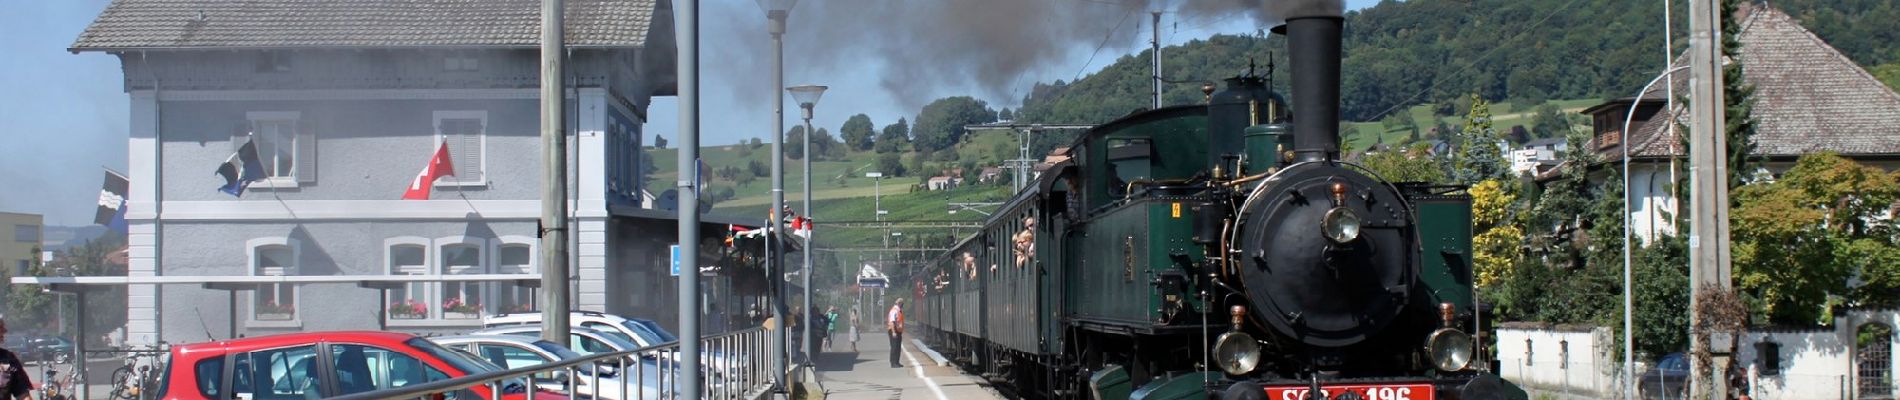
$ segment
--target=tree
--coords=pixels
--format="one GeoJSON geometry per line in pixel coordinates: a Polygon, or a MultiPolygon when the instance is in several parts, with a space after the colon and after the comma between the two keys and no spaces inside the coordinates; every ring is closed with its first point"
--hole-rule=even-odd
{"type": "Polygon", "coordinates": [[[1635,308],[1633,312],[1635,336],[1644,339],[1637,342],[1637,350],[1656,356],[1688,348],[1689,318],[1682,308],[1689,303],[1689,291],[1687,241],[1684,237],[1665,235],[1637,250],[1634,255],[1633,273],[1636,279],[1632,282],[1635,308]]]}
{"type": "Polygon", "coordinates": [[[1803,156],[1779,180],[1749,184],[1733,192],[1739,204],[1731,213],[1734,248],[1735,277],[1739,291],[1757,307],[1754,312],[1775,323],[1805,325],[1825,322],[1829,307],[1843,300],[1851,304],[1886,305],[1900,303],[1893,290],[1900,289],[1900,243],[1896,243],[1894,223],[1882,217],[1900,196],[1900,186],[1895,176],[1874,167],[1861,165],[1829,152],[1803,156]],[[1859,286],[1850,286],[1850,279],[1859,281],[1859,286]]]}
{"type": "Polygon", "coordinates": [[[1470,96],[1471,104],[1464,127],[1459,134],[1459,144],[1454,164],[1452,176],[1454,181],[1468,184],[1486,180],[1501,180],[1509,178],[1509,166],[1504,157],[1500,146],[1504,141],[1503,137],[1493,128],[1488,103],[1475,94],[1470,96]]]}
{"type": "Polygon", "coordinates": [[[998,112],[998,121],[1013,121],[1014,117],[1014,114],[1010,108],[1006,107],[998,112]]]}
{"type": "Polygon", "coordinates": [[[668,143],[664,136],[660,135],[655,135],[653,145],[655,149],[664,149],[668,143]]]}
{"type": "Polygon", "coordinates": [[[1572,129],[1570,122],[1561,109],[1554,104],[1547,103],[1537,107],[1532,119],[1532,131],[1537,138],[1567,137],[1572,129]]]}
{"type": "Polygon", "coordinates": [[[752,176],[757,177],[768,177],[770,174],[770,168],[764,163],[756,159],[754,160],[749,160],[747,167],[752,176]]]}
{"type": "Polygon", "coordinates": [[[1900,90],[1900,62],[1892,62],[1885,64],[1879,65],[1869,69],[1869,72],[1893,90],[1900,90]]]}
{"type": "Polygon", "coordinates": [[[764,146],[764,142],[759,138],[755,137],[751,138],[747,144],[748,148],[753,149],[758,149],[764,146]]]}
{"type": "Polygon", "coordinates": [[[875,141],[876,129],[868,115],[860,113],[850,117],[840,129],[840,133],[845,143],[851,151],[864,151],[871,150],[875,141]]]}
{"type": "MultiPolygon", "coordinates": [[[[1497,284],[1512,276],[1512,269],[1521,257],[1520,245],[1525,234],[1513,221],[1512,205],[1517,197],[1503,180],[1486,180],[1472,186],[1468,191],[1473,201],[1472,222],[1475,235],[1473,239],[1473,264],[1475,271],[1475,282],[1481,293],[1499,291],[1497,284]]],[[[1511,303],[1492,299],[1494,303],[1507,304],[1511,303]]]]}
{"type": "Polygon", "coordinates": [[[896,153],[883,153],[878,156],[877,161],[877,166],[878,170],[890,177],[904,176],[907,172],[902,162],[900,155],[896,153]]]}
{"type": "Polygon", "coordinates": [[[804,127],[801,125],[796,125],[789,129],[784,135],[784,144],[783,149],[787,158],[791,160],[798,160],[803,158],[804,154],[804,127]]]}
{"type": "MultiPolygon", "coordinates": [[[[1721,18],[1721,37],[1722,53],[1727,61],[1722,68],[1724,87],[1723,92],[1726,142],[1729,172],[1729,188],[1737,188],[1748,182],[1757,169],[1753,154],[1756,148],[1753,138],[1756,128],[1756,122],[1752,115],[1754,86],[1744,82],[1744,65],[1741,61],[1740,25],[1736,18],[1721,18]]],[[[1722,0],[1721,8],[1723,15],[1735,15],[1737,8],[1743,0],[1722,0]]]]}
{"type": "Polygon", "coordinates": [[[812,144],[813,150],[816,154],[814,160],[840,160],[845,158],[846,149],[826,128],[820,127],[814,136],[812,144]]]}
{"type": "Polygon", "coordinates": [[[986,102],[966,96],[957,96],[938,99],[926,105],[919,115],[912,133],[913,145],[919,150],[939,150],[946,149],[961,141],[966,132],[965,125],[994,122],[998,113],[988,108],[986,102]]]}
{"type": "Polygon", "coordinates": [[[876,140],[875,148],[878,153],[895,153],[904,151],[911,141],[909,137],[910,131],[909,125],[904,118],[900,118],[898,122],[885,126],[876,140]]]}
{"type": "Polygon", "coordinates": [[[1406,149],[1394,151],[1384,151],[1371,154],[1361,159],[1361,164],[1371,170],[1387,181],[1398,182],[1439,182],[1443,180],[1443,173],[1436,167],[1436,162],[1429,154],[1430,144],[1418,143],[1406,149]]]}

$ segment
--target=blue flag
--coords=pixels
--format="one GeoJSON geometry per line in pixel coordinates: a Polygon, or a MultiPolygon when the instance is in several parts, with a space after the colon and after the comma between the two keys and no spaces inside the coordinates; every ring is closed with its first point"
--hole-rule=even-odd
{"type": "Polygon", "coordinates": [[[240,198],[243,192],[251,182],[259,181],[267,177],[262,166],[254,140],[248,137],[244,144],[216,170],[216,174],[222,177],[227,182],[217,190],[240,198]]]}
{"type": "Polygon", "coordinates": [[[126,196],[130,181],[124,176],[107,169],[98,204],[99,208],[95,216],[95,223],[123,233],[127,232],[126,223],[126,196]]]}

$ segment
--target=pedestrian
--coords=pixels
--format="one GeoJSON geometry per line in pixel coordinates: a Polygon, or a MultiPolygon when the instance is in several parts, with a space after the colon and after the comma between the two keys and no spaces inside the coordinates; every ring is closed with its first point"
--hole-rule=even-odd
{"type": "Polygon", "coordinates": [[[827,308],[826,316],[827,328],[824,344],[825,349],[829,350],[834,342],[833,338],[836,333],[836,323],[839,316],[836,306],[831,306],[827,308]]]}
{"type": "MultiPolygon", "coordinates": [[[[0,399],[12,399],[31,400],[32,384],[23,364],[14,353],[7,349],[0,347],[0,399]]],[[[0,316],[0,342],[4,342],[7,331],[4,316],[0,316]]]]}
{"type": "Polygon", "coordinates": [[[904,298],[898,297],[893,300],[893,304],[887,314],[886,325],[887,323],[887,333],[890,339],[890,363],[893,368],[902,368],[903,366],[900,361],[900,354],[902,351],[902,337],[904,329],[904,317],[901,309],[904,298]]]}
{"type": "Polygon", "coordinates": [[[851,343],[852,349],[854,353],[859,351],[857,343],[859,339],[858,326],[860,322],[859,319],[859,309],[854,305],[850,315],[849,313],[848,335],[848,339],[851,343]]]}

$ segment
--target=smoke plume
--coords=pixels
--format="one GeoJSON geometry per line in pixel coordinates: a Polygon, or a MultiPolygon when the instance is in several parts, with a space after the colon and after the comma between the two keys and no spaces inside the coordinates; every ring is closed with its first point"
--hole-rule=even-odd
{"type": "MultiPolygon", "coordinates": [[[[787,84],[813,79],[833,82],[873,80],[906,107],[916,107],[942,94],[932,89],[948,87],[985,92],[977,94],[1014,103],[1023,94],[1015,90],[1039,80],[1070,79],[1076,71],[1054,71],[1049,69],[1075,57],[1086,57],[1101,48],[1090,69],[1113,63],[1116,56],[1149,46],[1150,10],[1163,10],[1171,21],[1212,21],[1243,13],[1263,27],[1278,25],[1283,19],[1317,15],[1340,15],[1344,8],[1343,0],[804,0],[791,11],[785,40],[787,84]],[[863,65],[881,65],[876,77],[839,77],[835,71],[863,65]]],[[[732,46],[707,49],[711,77],[735,80],[735,98],[758,98],[770,84],[771,50],[764,13],[748,2],[721,2],[703,25],[709,35],[730,37],[732,46]]]]}

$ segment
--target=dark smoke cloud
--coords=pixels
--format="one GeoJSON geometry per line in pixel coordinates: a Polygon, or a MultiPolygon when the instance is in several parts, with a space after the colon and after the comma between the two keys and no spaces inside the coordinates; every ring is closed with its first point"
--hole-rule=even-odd
{"type": "MultiPolygon", "coordinates": [[[[874,81],[907,108],[915,108],[936,97],[957,94],[975,94],[1012,103],[1020,100],[1023,88],[1038,80],[1071,79],[1075,72],[1048,70],[1078,56],[1084,57],[1103,47],[1089,68],[1098,68],[1113,62],[1119,55],[1147,47],[1151,9],[1167,10],[1169,21],[1208,21],[1245,13],[1265,28],[1288,18],[1313,15],[1341,15],[1345,6],[1343,0],[803,0],[792,10],[785,39],[787,84],[798,84],[801,76],[830,81],[874,81]],[[839,77],[828,71],[861,70],[858,65],[882,65],[877,76],[839,77]],[[947,87],[973,88],[987,93],[932,93],[933,89],[947,87]]],[[[719,6],[703,25],[709,35],[730,35],[732,45],[707,51],[712,78],[734,80],[734,98],[758,98],[770,83],[771,50],[763,13],[749,1],[733,1],[719,6]]]]}

